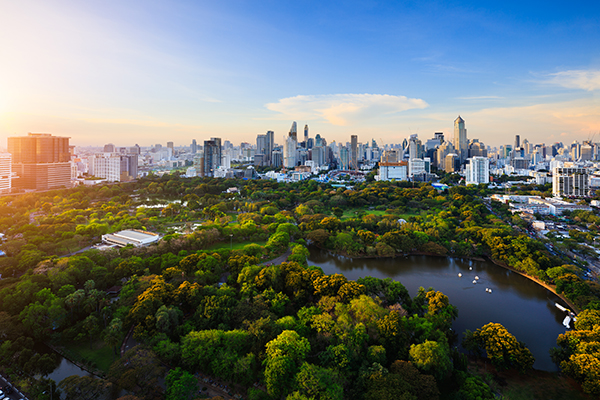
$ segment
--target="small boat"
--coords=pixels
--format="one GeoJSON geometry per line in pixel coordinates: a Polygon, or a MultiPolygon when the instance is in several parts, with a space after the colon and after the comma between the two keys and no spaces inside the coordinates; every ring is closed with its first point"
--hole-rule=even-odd
{"type": "Polygon", "coordinates": [[[462,273],[458,273],[458,277],[462,277],[462,273]]]}
{"type": "Polygon", "coordinates": [[[475,276],[475,280],[479,280],[479,277],[477,276],[475,276]]]}
{"type": "Polygon", "coordinates": [[[561,305],[557,303],[555,303],[555,306],[562,311],[566,312],[568,311],[570,311],[561,305]]]}
{"type": "Polygon", "coordinates": [[[492,293],[492,289],[490,288],[488,292],[491,293],[492,293]]]}
{"type": "Polygon", "coordinates": [[[470,265],[469,270],[472,270],[472,267],[470,265]]]}
{"type": "Polygon", "coordinates": [[[475,280],[474,279],[472,283],[475,284],[478,282],[475,280]]]}

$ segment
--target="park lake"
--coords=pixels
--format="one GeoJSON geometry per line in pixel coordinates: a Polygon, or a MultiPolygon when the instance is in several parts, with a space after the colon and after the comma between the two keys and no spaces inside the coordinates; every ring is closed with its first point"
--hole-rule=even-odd
{"type": "Polygon", "coordinates": [[[547,371],[557,371],[558,367],[551,360],[549,350],[556,345],[557,336],[567,329],[561,324],[566,314],[555,307],[555,303],[567,306],[558,296],[534,282],[514,272],[489,262],[445,257],[413,256],[390,258],[349,258],[332,254],[311,246],[307,264],[320,267],[326,275],[339,273],[352,280],[368,276],[380,278],[391,278],[402,283],[413,297],[417,294],[419,287],[432,288],[443,293],[449,297],[450,303],[458,307],[458,317],[453,324],[453,329],[459,336],[459,343],[466,328],[473,331],[490,322],[500,323],[528,347],[536,359],[534,368],[547,371]],[[480,278],[476,284],[472,283],[476,276],[480,278]],[[492,289],[491,293],[485,289],[492,289]]]}

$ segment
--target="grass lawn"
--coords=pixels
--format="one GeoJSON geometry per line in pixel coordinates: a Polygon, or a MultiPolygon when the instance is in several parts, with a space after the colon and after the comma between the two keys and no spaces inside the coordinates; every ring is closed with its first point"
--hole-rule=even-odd
{"type": "Polygon", "coordinates": [[[64,344],[64,346],[69,356],[73,357],[77,361],[87,364],[91,362],[93,367],[107,373],[111,365],[119,356],[114,355],[113,350],[106,345],[102,340],[98,340],[92,343],[91,348],[89,341],[86,340],[79,343],[64,344]]]}
{"type": "Polygon", "coordinates": [[[385,214],[387,213],[383,210],[370,210],[362,208],[352,208],[348,209],[344,209],[344,213],[340,219],[344,219],[356,217],[358,211],[359,212],[363,212],[366,214],[371,214],[380,216],[385,214]]]}
{"type": "Polygon", "coordinates": [[[233,242],[232,246],[230,242],[221,242],[213,245],[207,248],[206,250],[214,250],[226,248],[231,248],[236,250],[240,250],[244,248],[246,245],[254,243],[263,246],[268,242],[265,241],[248,241],[244,242],[235,243],[237,242],[233,242]]]}

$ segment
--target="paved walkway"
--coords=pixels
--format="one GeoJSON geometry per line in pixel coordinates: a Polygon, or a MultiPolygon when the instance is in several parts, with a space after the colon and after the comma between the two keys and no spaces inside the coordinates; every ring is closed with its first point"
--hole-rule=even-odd
{"type": "Polygon", "coordinates": [[[274,259],[261,263],[260,265],[268,265],[266,264],[278,265],[286,261],[287,259],[291,254],[291,249],[288,249],[285,253],[278,257],[274,259]]]}

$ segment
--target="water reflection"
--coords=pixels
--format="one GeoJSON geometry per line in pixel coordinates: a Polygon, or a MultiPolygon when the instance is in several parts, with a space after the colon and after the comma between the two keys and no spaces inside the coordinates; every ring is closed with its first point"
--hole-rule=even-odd
{"type": "Polygon", "coordinates": [[[310,248],[309,265],[319,266],[327,274],[341,273],[352,280],[367,276],[382,278],[392,278],[399,281],[408,289],[412,296],[416,295],[419,287],[431,287],[442,292],[448,296],[452,304],[458,307],[459,315],[452,328],[459,333],[459,341],[466,329],[474,330],[490,322],[501,323],[531,350],[536,359],[534,367],[541,370],[556,371],[558,367],[550,360],[549,349],[555,346],[558,334],[566,332],[562,322],[565,314],[554,306],[555,302],[563,304],[559,298],[548,290],[520,275],[489,262],[438,257],[415,256],[380,259],[352,259],[333,255],[318,249],[310,248]],[[474,276],[480,277],[478,281],[473,285],[474,276]],[[491,293],[484,289],[492,289],[491,293]]]}

